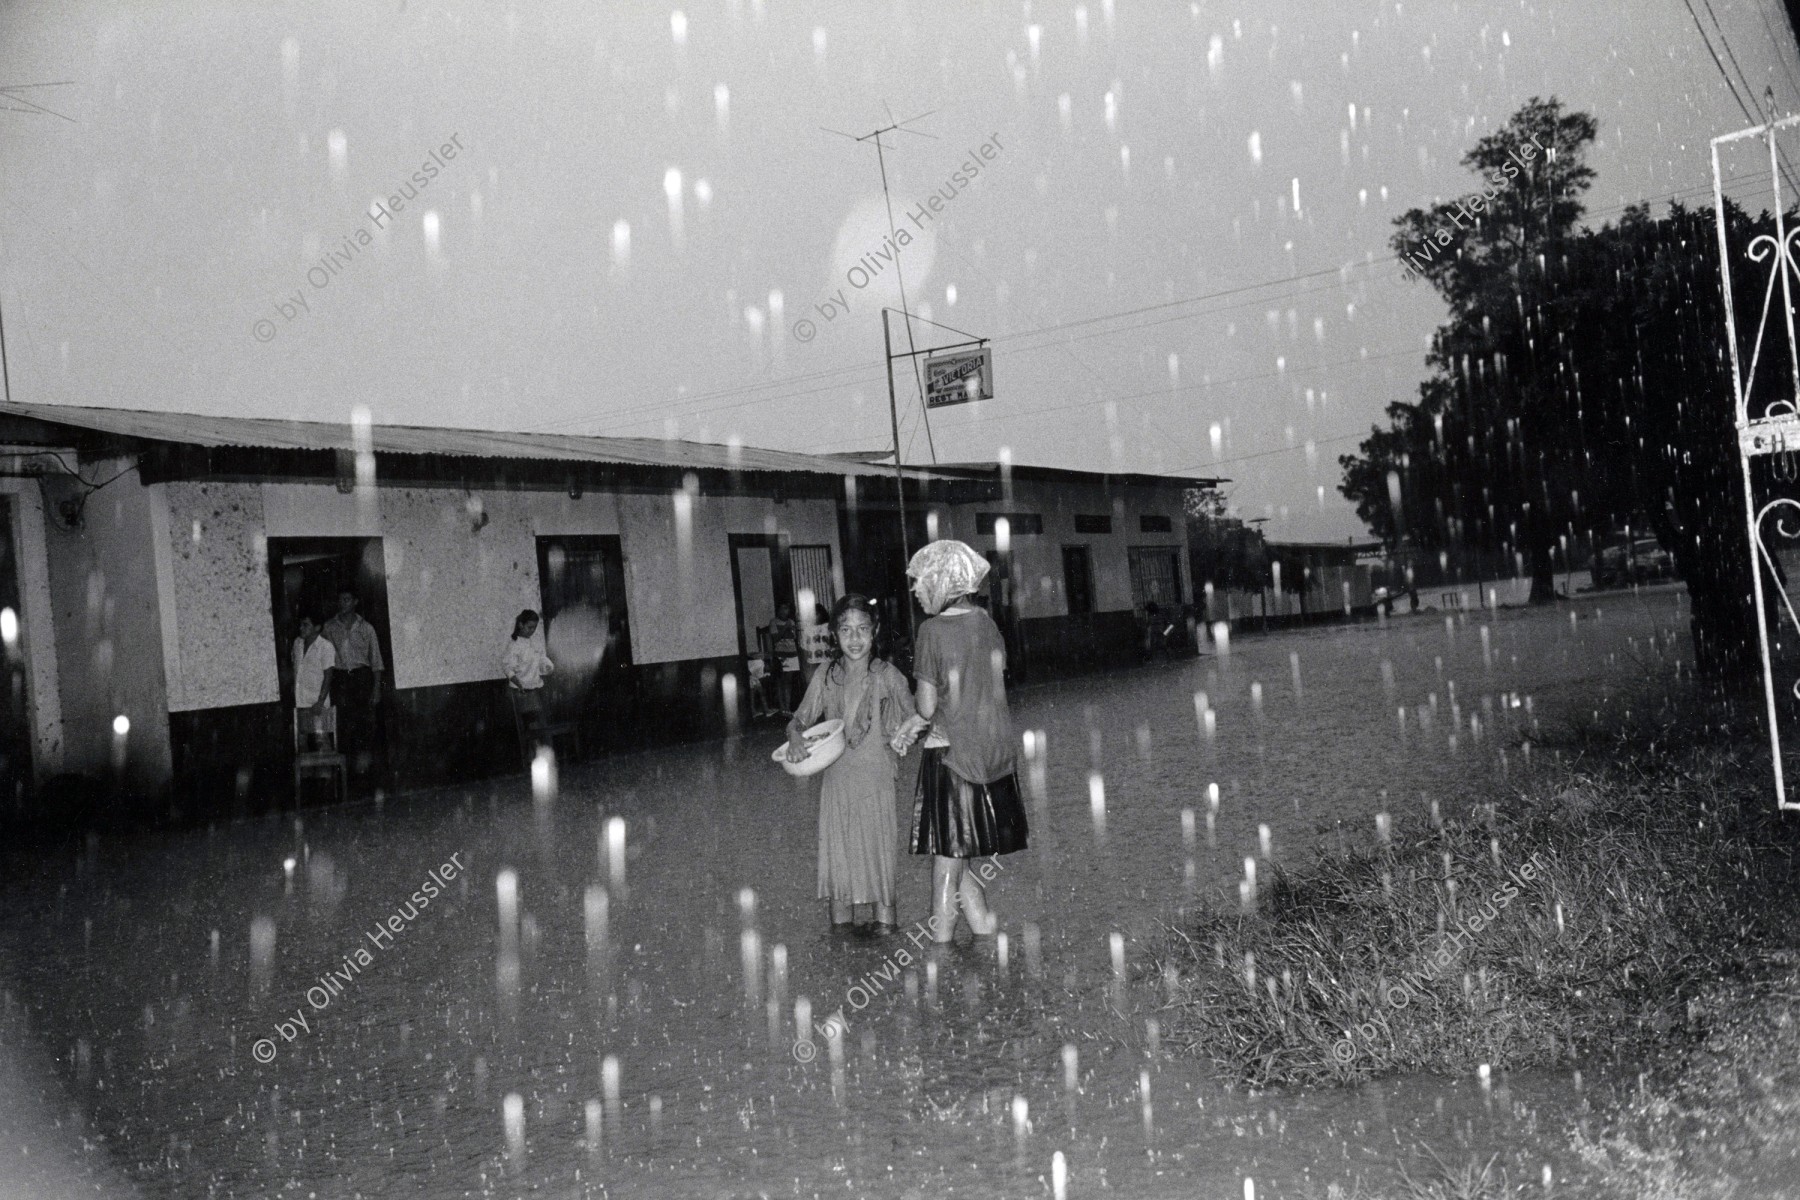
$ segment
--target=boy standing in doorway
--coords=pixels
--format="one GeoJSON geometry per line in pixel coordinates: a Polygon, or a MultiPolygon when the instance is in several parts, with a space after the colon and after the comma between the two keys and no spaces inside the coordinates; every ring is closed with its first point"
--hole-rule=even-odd
{"type": "Polygon", "coordinates": [[[345,587],[338,595],[339,612],[324,625],[324,634],[334,648],[336,660],[332,691],[339,713],[339,744],[348,761],[353,779],[368,773],[372,764],[384,663],[375,629],[357,612],[358,600],[354,592],[345,587]]]}
{"type": "Polygon", "coordinates": [[[302,614],[299,619],[297,637],[292,648],[296,708],[317,713],[330,706],[331,678],[337,663],[335,648],[330,640],[321,636],[320,626],[311,614],[302,614]]]}

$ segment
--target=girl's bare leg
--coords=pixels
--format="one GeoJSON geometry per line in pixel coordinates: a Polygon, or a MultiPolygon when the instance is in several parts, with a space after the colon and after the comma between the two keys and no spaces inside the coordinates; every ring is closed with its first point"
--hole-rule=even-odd
{"type": "Polygon", "coordinates": [[[933,901],[930,931],[936,942],[950,942],[954,936],[957,918],[957,902],[965,866],[963,860],[941,856],[933,856],[933,901]]]}
{"type": "Polygon", "coordinates": [[[895,914],[895,906],[891,903],[878,903],[874,905],[875,913],[875,921],[878,926],[892,927],[896,925],[895,914]]]}
{"type": "Polygon", "coordinates": [[[996,932],[999,918],[988,908],[984,889],[974,873],[965,868],[960,881],[959,889],[963,910],[973,932],[979,936],[988,936],[996,932]]]}
{"type": "Polygon", "coordinates": [[[853,907],[851,903],[834,898],[830,901],[831,919],[834,926],[851,924],[853,920],[853,907]]]}

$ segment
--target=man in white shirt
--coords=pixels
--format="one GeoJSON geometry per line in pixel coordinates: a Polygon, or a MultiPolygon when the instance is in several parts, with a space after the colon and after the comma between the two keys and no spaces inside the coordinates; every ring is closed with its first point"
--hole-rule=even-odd
{"type": "Polygon", "coordinates": [[[299,634],[292,646],[295,704],[297,709],[317,713],[330,706],[330,680],[337,661],[334,643],[321,635],[320,627],[310,615],[302,615],[299,621],[299,634]]]}
{"type": "Polygon", "coordinates": [[[346,587],[339,592],[339,612],[324,624],[323,634],[333,645],[336,655],[334,699],[338,711],[339,745],[350,761],[352,781],[373,770],[375,749],[379,733],[378,709],[381,701],[381,679],[385,666],[376,630],[357,612],[358,600],[353,591],[346,587]]]}

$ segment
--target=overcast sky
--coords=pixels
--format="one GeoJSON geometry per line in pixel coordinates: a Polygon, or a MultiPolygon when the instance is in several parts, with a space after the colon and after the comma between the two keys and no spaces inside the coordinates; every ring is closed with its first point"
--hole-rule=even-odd
{"type": "MultiPolygon", "coordinates": [[[[1553,96],[1599,120],[1590,211],[1603,220],[1638,199],[1710,201],[1709,137],[1748,125],[1682,0],[1491,4],[1443,2],[894,4],[480,2],[114,3],[28,0],[0,7],[0,87],[69,81],[0,95],[0,290],[14,400],[343,421],[361,404],[380,422],[687,437],[818,452],[883,447],[889,440],[879,307],[897,306],[875,150],[842,137],[929,112],[889,139],[887,166],[910,307],[925,318],[994,341],[996,398],[932,415],[937,458],[1230,475],[1232,503],[1280,537],[1338,539],[1364,532],[1336,490],[1337,464],[1390,400],[1413,397],[1440,302],[1390,260],[1391,218],[1470,187],[1459,158],[1531,95],[1553,96]],[[368,215],[446,143],[462,146],[390,220],[368,215]],[[984,142],[993,156],[959,186],[952,174],[984,142]],[[952,196],[926,221],[906,216],[939,187],[952,196]],[[840,293],[850,311],[827,318],[820,306],[840,293]]],[[[1695,11],[1754,106],[1770,86],[1783,113],[1800,107],[1800,64],[1775,0],[1696,0],[1695,11]]],[[[906,361],[899,364],[906,460],[931,459],[906,361]]],[[[918,324],[919,348],[960,335],[918,324]]]]}

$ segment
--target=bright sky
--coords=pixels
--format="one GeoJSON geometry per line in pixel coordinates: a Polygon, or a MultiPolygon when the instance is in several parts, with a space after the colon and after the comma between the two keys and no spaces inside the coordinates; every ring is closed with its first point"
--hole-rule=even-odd
{"type": "MultiPolygon", "coordinates": [[[[1388,258],[1393,216],[1469,189],[1459,157],[1531,95],[1555,96],[1600,121],[1590,211],[1605,219],[1637,199],[1710,201],[1709,137],[1749,125],[1682,0],[1254,3],[797,4],[723,0],[677,8],[640,3],[372,0],[260,4],[19,0],[0,11],[0,88],[63,83],[0,93],[0,292],[14,400],[344,421],[361,404],[379,421],[695,438],[812,451],[880,448],[890,441],[879,307],[897,305],[875,150],[842,137],[915,116],[886,157],[911,310],[994,343],[996,398],[932,415],[930,440],[940,461],[979,460],[1231,476],[1231,501],[1279,539],[1361,536],[1335,465],[1391,400],[1413,398],[1440,303],[1388,258]],[[367,213],[452,139],[463,147],[379,230],[367,213]],[[922,229],[905,215],[940,186],[955,193],[922,229]],[[951,174],[984,142],[994,156],[959,189],[951,174]],[[825,299],[842,293],[850,312],[825,318],[825,299]],[[882,268],[862,287],[859,260],[882,268]]],[[[1695,0],[1694,12],[1753,108],[1771,86],[1779,112],[1800,109],[1800,64],[1776,0],[1695,0]]],[[[931,460],[906,360],[898,364],[906,461],[931,460]]],[[[918,347],[962,336],[917,323],[918,347]]]]}

